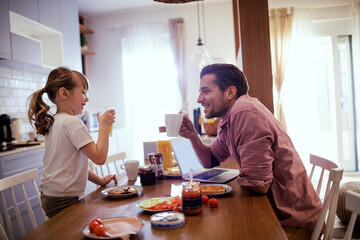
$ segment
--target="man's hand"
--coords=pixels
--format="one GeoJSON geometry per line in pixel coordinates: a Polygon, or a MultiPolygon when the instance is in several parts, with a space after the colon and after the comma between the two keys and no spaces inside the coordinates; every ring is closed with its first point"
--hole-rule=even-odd
{"type": "Polygon", "coordinates": [[[179,133],[179,135],[183,137],[188,138],[190,139],[195,137],[198,138],[198,135],[192,122],[188,117],[187,115],[184,115],[183,120],[179,133]]]}

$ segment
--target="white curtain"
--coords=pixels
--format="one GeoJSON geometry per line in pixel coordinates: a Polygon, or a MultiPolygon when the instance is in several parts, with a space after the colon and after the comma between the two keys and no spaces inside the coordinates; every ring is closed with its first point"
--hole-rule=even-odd
{"type": "MultiPolygon", "coordinates": [[[[360,149],[360,94],[360,2],[355,2],[357,3],[353,3],[353,22],[352,26],[353,34],[352,38],[353,58],[353,64],[354,68],[353,69],[354,73],[355,101],[355,105],[357,124],[357,145],[358,143],[357,149],[360,149]]],[[[357,158],[360,159],[359,150],[357,158]]],[[[357,167],[360,168],[360,166],[357,167]]]]}
{"type": "Polygon", "coordinates": [[[311,25],[309,11],[308,9],[296,9],[294,15],[290,51],[289,53],[287,67],[285,73],[285,79],[282,88],[282,100],[284,112],[287,120],[287,127],[288,133],[292,140],[306,168],[309,169],[309,155],[319,144],[316,140],[318,120],[317,117],[317,90],[313,60],[313,47],[311,33],[311,25]]]}
{"type": "Polygon", "coordinates": [[[126,150],[128,159],[134,159],[143,160],[143,142],[157,140],[159,132],[157,127],[165,125],[164,115],[167,113],[177,113],[181,108],[181,97],[177,80],[177,73],[170,38],[169,27],[169,23],[148,23],[127,26],[120,29],[122,53],[122,67],[123,71],[125,112],[126,119],[125,124],[127,144],[126,150]]]}
{"type": "Polygon", "coordinates": [[[184,21],[181,17],[176,19],[169,19],[170,28],[170,32],[172,47],[173,49],[175,62],[178,70],[178,82],[182,98],[182,106],[180,110],[183,112],[188,112],[187,91],[187,84],[185,70],[185,49],[184,36],[185,32],[184,25],[184,21]]]}
{"type": "Polygon", "coordinates": [[[287,60],[291,38],[291,33],[293,21],[293,14],[294,8],[283,8],[279,9],[271,9],[269,16],[270,33],[271,45],[271,53],[273,80],[274,84],[277,94],[276,103],[275,114],[277,118],[282,125],[285,130],[287,129],[286,121],[283,110],[281,99],[281,90],[284,79],[284,75],[286,68],[287,60]]]}

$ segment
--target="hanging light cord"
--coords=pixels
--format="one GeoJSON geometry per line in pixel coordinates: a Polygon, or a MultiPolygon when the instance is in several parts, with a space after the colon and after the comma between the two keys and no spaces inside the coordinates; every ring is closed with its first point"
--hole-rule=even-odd
{"type": "Polygon", "coordinates": [[[197,11],[198,25],[198,38],[201,39],[200,34],[200,17],[199,13],[200,15],[199,10],[199,1],[197,1],[197,11]]]}
{"type": "Polygon", "coordinates": [[[203,26],[203,35],[204,33],[203,40],[204,40],[203,42],[204,46],[206,42],[206,33],[205,22],[205,18],[204,5],[204,1],[201,2],[202,6],[202,10],[203,26]]]}

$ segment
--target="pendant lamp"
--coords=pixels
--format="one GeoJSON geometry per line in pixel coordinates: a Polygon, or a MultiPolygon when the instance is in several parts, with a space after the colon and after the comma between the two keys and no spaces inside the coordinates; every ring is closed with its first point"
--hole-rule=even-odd
{"type": "Polygon", "coordinates": [[[165,3],[171,3],[169,4],[174,3],[176,4],[177,3],[184,3],[196,1],[201,1],[199,0],[155,0],[153,1],[165,3]]]}
{"type": "MultiPolygon", "coordinates": [[[[201,31],[200,24],[200,19],[199,6],[199,2],[197,2],[197,9],[198,29],[198,39],[197,44],[192,54],[191,59],[196,65],[197,63],[198,68],[201,69],[205,66],[210,64],[214,62],[213,61],[208,52],[201,38],[200,29],[201,31]]],[[[204,22],[204,7],[202,2],[203,24],[204,22]]]]}

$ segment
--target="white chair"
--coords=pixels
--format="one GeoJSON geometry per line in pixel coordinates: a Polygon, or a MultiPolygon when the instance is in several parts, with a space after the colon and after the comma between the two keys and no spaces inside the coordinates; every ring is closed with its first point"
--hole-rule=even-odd
{"type": "Polygon", "coordinates": [[[8,240],[7,234],[6,233],[4,229],[5,226],[4,225],[1,214],[0,215],[0,219],[1,217],[0,222],[1,220],[0,227],[0,239],[4,240],[8,240]]]}
{"type": "MultiPolygon", "coordinates": [[[[25,230],[24,225],[21,214],[19,209],[19,205],[25,202],[28,214],[29,214],[31,222],[33,228],[37,227],[37,223],[26,191],[23,183],[31,182],[34,188],[39,202],[41,205],[40,195],[35,181],[38,177],[38,169],[34,169],[26,172],[5,178],[0,180],[0,195],[3,207],[4,216],[6,225],[6,228],[2,220],[1,220],[0,224],[2,228],[7,230],[8,235],[10,239],[15,239],[14,231],[8,209],[13,208],[15,211],[17,221],[20,231],[21,235],[25,235],[25,230]],[[19,200],[16,199],[14,191],[15,190],[14,186],[19,186],[22,193],[23,199],[19,200]],[[8,188],[12,201],[12,206],[7,206],[4,193],[8,188]]],[[[41,208],[43,214],[45,219],[48,219],[45,214],[41,208]]],[[[1,229],[0,231],[0,236],[2,236],[1,229]]]]}
{"type": "Polygon", "coordinates": [[[321,172],[318,184],[317,183],[316,191],[318,195],[322,200],[326,199],[326,197],[328,193],[331,181],[328,180],[325,193],[323,197],[320,196],[322,184],[323,182],[325,170],[329,171],[332,169],[340,167],[335,163],[327,159],[311,154],[310,155],[310,163],[313,164],[309,177],[311,182],[312,180],[313,182],[313,177],[315,170],[316,167],[320,167],[321,168],[321,172]]]}
{"type": "Polygon", "coordinates": [[[92,162],[90,162],[90,169],[96,173],[98,175],[102,177],[104,177],[106,174],[104,171],[102,166],[106,165],[107,169],[107,174],[116,173],[118,176],[120,173],[119,166],[117,163],[118,160],[122,160],[123,161],[126,157],[126,152],[123,152],[108,156],[106,161],[104,165],[97,165],[92,162]],[[112,166],[114,166],[116,172],[112,171],[112,166]]]}
{"type": "Polygon", "coordinates": [[[332,239],[332,236],[335,218],[336,211],[338,200],[339,187],[343,174],[343,168],[330,169],[329,179],[328,182],[329,190],[325,198],[321,212],[317,221],[312,235],[311,240],[318,240],[321,234],[321,231],[325,222],[325,232],[322,240],[328,240],[332,239]]]}
{"type": "Polygon", "coordinates": [[[357,216],[358,215],[360,215],[360,194],[352,191],[348,191],[347,193],[346,191],[345,202],[345,208],[353,212],[352,213],[347,229],[347,230],[344,237],[344,240],[350,240],[353,232],[353,230],[357,216]]]}

